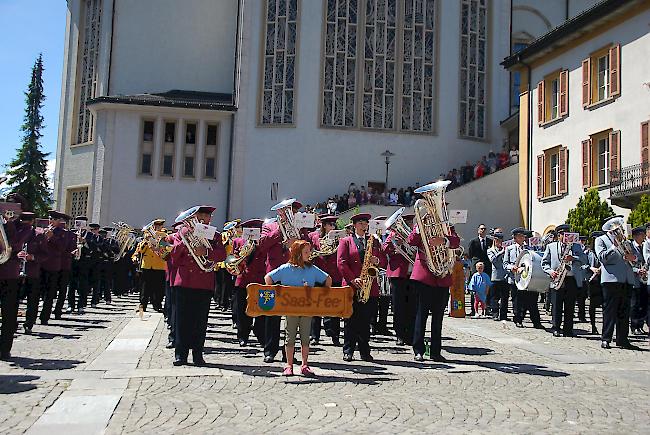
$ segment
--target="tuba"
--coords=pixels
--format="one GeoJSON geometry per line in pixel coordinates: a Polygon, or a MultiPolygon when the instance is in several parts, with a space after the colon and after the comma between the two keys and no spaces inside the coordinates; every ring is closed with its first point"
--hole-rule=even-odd
{"type": "Polygon", "coordinates": [[[561,243],[562,247],[560,257],[560,264],[555,270],[557,274],[555,279],[551,278],[550,287],[554,289],[560,289],[562,286],[569,270],[571,269],[571,264],[570,264],[564,260],[567,255],[571,254],[572,247],[573,243],[561,243]]]}
{"type": "Polygon", "coordinates": [[[445,200],[445,191],[447,187],[451,182],[447,180],[432,183],[421,187],[415,190],[415,193],[422,195],[422,198],[417,200],[414,207],[415,217],[422,240],[423,248],[426,255],[426,263],[429,270],[436,276],[445,276],[451,271],[456,259],[456,253],[452,250],[443,245],[437,246],[431,246],[431,240],[438,237],[445,237],[450,233],[450,229],[445,200]]]}
{"type": "Polygon", "coordinates": [[[183,212],[176,218],[175,222],[183,224],[178,227],[178,233],[183,243],[196,263],[203,272],[211,272],[215,270],[217,266],[215,262],[209,259],[208,255],[202,256],[198,255],[195,251],[198,247],[203,246],[208,252],[213,249],[209,240],[203,237],[198,236],[194,234],[195,225],[199,222],[195,215],[199,210],[201,206],[195,206],[183,212]]]}
{"type": "Polygon", "coordinates": [[[159,232],[154,229],[154,220],[148,224],[142,229],[146,242],[152,251],[159,257],[164,260],[168,257],[171,251],[170,246],[165,240],[166,234],[159,232]]]}
{"type": "Polygon", "coordinates": [[[252,254],[256,246],[256,242],[250,239],[246,241],[237,254],[232,254],[228,255],[224,261],[224,266],[227,271],[231,274],[235,276],[241,275],[243,272],[244,261],[252,254]]]}
{"type": "Polygon", "coordinates": [[[118,243],[119,247],[119,252],[114,256],[113,261],[116,262],[120,260],[123,257],[127,250],[131,248],[135,243],[135,239],[132,233],[134,228],[123,222],[118,222],[112,224],[115,229],[114,239],[118,243]]]}
{"type": "Polygon", "coordinates": [[[372,252],[375,236],[371,234],[368,239],[367,243],[360,276],[359,277],[362,282],[356,293],[357,300],[362,303],[366,303],[369,299],[373,281],[378,277],[378,269],[372,262],[374,257],[372,252]]]}
{"type": "MultiPolygon", "coordinates": [[[[309,259],[311,261],[318,257],[323,257],[335,254],[337,252],[338,246],[340,240],[340,236],[333,236],[329,233],[324,237],[319,238],[319,250],[314,249],[311,253],[309,259]]],[[[332,230],[330,233],[339,231],[337,230],[332,230]]]]}
{"type": "MultiPolygon", "coordinates": [[[[611,227],[607,231],[609,238],[614,237],[613,241],[619,254],[623,257],[628,254],[636,256],[630,240],[628,240],[625,222],[622,217],[616,219],[612,219],[611,227]]],[[[637,267],[636,262],[627,262],[633,267],[637,267]]]]}
{"type": "MultiPolygon", "coordinates": [[[[12,257],[12,250],[10,242],[5,229],[6,223],[16,217],[20,212],[20,204],[12,202],[4,202],[0,202],[0,265],[5,263],[12,257]]],[[[0,184],[5,181],[0,176],[0,184]]]]}
{"type": "Polygon", "coordinates": [[[417,248],[406,243],[405,241],[408,237],[410,235],[411,229],[402,217],[406,207],[402,207],[386,220],[385,225],[387,231],[394,231],[404,242],[400,244],[394,238],[392,241],[395,248],[395,251],[402,255],[412,266],[415,261],[415,257],[417,253],[417,248]]]}
{"type": "Polygon", "coordinates": [[[294,214],[292,209],[292,205],[296,200],[294,197],[283,201],[271,207],[271,211],[276,211],[278,224],[283,236],[283,242],[286,242],[290,239],[299,239],[300,235],[299,231],[294,222],[294,214]]]}

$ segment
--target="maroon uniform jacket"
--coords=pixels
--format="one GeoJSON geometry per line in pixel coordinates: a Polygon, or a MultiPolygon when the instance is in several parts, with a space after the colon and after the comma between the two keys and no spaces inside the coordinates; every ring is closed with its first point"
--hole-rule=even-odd
{"type": "MultiPolygon", "coordinates": [[[[360,257],[356,244],[354,240],[354,236],[348,236],[341,239],[338,247],[337,256],[337,261],[338,267],[343,279],[343,285],[352,285],[352,281],[360,276],[363,262],[363,258],[360,257]]],[[[379,258],[379,267],[385,268],[388,260],[382,250],[380,241],[376,240],[373,243],[373,255],[379,258]]],[[[377,280],[373,280],[371,291],[371,296],[379,296],[379,289],[377,280]]]]}
{"type": "MultiPolygon", "coordinates": [[[[215,271],[205,272],[199,268],[194,259],[183,242],[178,238],[174,244],[170,255],[173,267],[177,272],[174,274],[172,286],[197,289],[213,290],[215,285],[215,271]]],[[[225,249],[221,241],[221,237],[217,236],[211,242],[212,248],[208,254],[209,259],[215,263],[224,260],[226,256],[225,249]]],[[[185,227],[180,231],[186,231],[185,227]]]]}
{"type": "Polygon", "coordinates": [[[281,265],[287,263],[289,253],[282,242],[283,237],[278,222],[271,222],[271,223],[263,225],[261,233],[260,245],[262,245],[263,240],[265,240],[267,248],[266,268],[265,272],[268,273],[272,271],[281,265]]]}
{"type": "Polygon", "coordinates": [[[33,260],[26,263],[26,276],[30,279],[40,279],[41,263],[47,259],[48,252],[47,249],[47,241],[44,234],[42,232],[38,232],[34,229],[32,229],[32,235],[27,245],[27,252],[35,257],[33,260]]]}
{"type": "Polygon", "coordinates": [[[6,224],[5,229],[8,240],[12,250],[11,257],[4,263],[0,265],[0,280],[11,279],[18,279],[22,262],[17,255],[23,248],[24,244],[28,242],[32,236],[32,230],[31,226],[22,223],[18,221],[11,221],[6,224]]]}
{"type": "Polygon", "coordinates": [[[65,235],[67,243],[64,251],[61,257],[61,270],[70,271],[72,266],[72,259],[73,257],[72,252],[77,249],[77,235],[73,232],[65,229],[65,235]]]}
{"type": "Polygon", "coordinates": [[[395,238],[395,234],[392,230],[381,247],[388,258],[388,266],[386,270],[386,276],[390,278],[404,278],[408,279],[410,275],[410,263],[400,253],[396,251],[395,246],[391,241],[395,238]]]}
{"type": "MultiPolygon", "coordinates": [[[[411,279],[432,287],[449,287],[452,283],[452,278],[451,273],[441,277],[436,276],[431,273],[426,263],[426,255],[422,247],[422,239],[420,235],[417,231],[417,226],[414,227],[407,240],[410,245],[419,247],[411,275],[411,279]]],[[[460,247],[460,239],[452,229],[452,234],[447,236],[449,243],[449,248],[454,249],[460,247]]]]}
{"type": "MultiPolygon", "coordinates": [[[[171,255],[166,256],[166,262],[165,277],[170,286],[173,286],[174,284],[176,269],[172,261],[171,255]]],[[[182,242],[178,233],[173,233],[175,234],[168,235],[165,239],[166,242],[173,246],[178,242],[182,242]]]]}
{"type": "Polygon", "coordinates": [[[61,270],[62,264],[62,258],[68,246],[68,241],[65,229],[58,227],[53,230],[53,235],[47,242],[48,255],[45,261],[41,263],[42,269],[49,272],[57,272],[61,270]]]}
{"type": "MultiPolygon", "coordinates": [[[[257,244],[250,258],[244,261],[244,268],[243,273],[236,277],[235,286],[244,288],[251,283],[258,283],[263,284],[267,268],[267,259],[269,248],[273,245],[277,243],[278,237],[281,241],[281,235],[275,234],[271,236],[263,234],[257,244]]],[[[244,238],[237,238],[233,240],[233,252],[237,254],[244,244],[244,238]]]]}
{"type": "MultiPolygon", "coordinates": [[[[318,267],[329,275],[332,279],[333,284],[340,284],[342,281],[342,277],[338,267],[336,252],[332,254],[324,257],[315,257],[313,264],[318,267]]],[[[320,249],[320,231],[314,231],[308,234],[309,240],[312,245],[312,249],[316,250],[320,249]]]]}

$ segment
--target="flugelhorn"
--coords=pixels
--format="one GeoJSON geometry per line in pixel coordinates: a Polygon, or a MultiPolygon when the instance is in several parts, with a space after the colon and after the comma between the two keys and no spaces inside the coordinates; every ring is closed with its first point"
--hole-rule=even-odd
{"type": "Polygon", "coordinates": [[[394,231],[396,235],[392,240],[396,252],[400,254],[413,266],[417,252],[417,248],[406,243],[407,238],[410,235],[411,229],[402,217],[406,207],[402,207],[385,221],[385,226],[387,231],[394,231]],[[402,243],[398,243],[398,238],[402,243]]]}
{"type": "MultiPolygon", "coordinates": [[[[197,223],[199,222],[195,215],[199,212],[200,206],[195,206],[183,212],[176,218],[175,223],[181,223],[178,229],[178,233],[183,243],[200,269],[205,272],[210,272],[214,271],[216,267],[216,263],[209,259],[209,252],[213,249],[210,241],[203,237],[197,236],[194,231],[197,223]],[[195,250],[199,247],[203,247],[207,250],[207,255],[198,255],[195,250]]],[[[220,233],[216,233],[220,236],[220,233]]]]}

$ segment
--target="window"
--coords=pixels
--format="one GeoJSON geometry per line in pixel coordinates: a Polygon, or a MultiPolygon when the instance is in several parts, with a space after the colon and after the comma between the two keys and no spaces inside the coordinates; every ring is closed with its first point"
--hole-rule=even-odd
{"type": "Polygon", "coordinates": [[[425,132],[432,132],[434,127],[434,74],[436,7],[436,0],[326,0],[322,72],[322,126],[348,127],[425,132]]]}
{"type": "Polygon", "coordinates": [[[164,141],[168,143],[174,143],[175,141],[176,122],[166,122],[165,125],[165,136],[164,141]]]}
{"type": "Polygon", "coordinates": [[[269,199],[276,201],[278,200],[278,197],[279,183],[275,182],[274,181],[271,185],[270,196],[271,198],[269,199]]]}
{"type": "Polygon", "coordinates": [[[582,184],[585,189],[591,187],[608,185],[615,179],[620,168],[620,131],[612,131],[611,129],[591,135],[589,138],[582,141],[582,184]]]}
{"type": "Polygon", "coordinates": [[[66,214],[72,216],[87,216],[88,194],[88,187],[84,187],[80,188],[67,189],[66,214]]]}
{"type": "Polygon", "coordinates": [[[185,129],[185,140],[183,158],[183,177],[195,177],[194,169],[194,165],[196,154],[196,130],[197,126],[196,123],[187,123],[185,129]]]}
{"type": "Polygon", "coordinates": [[[97,96],[98,89],[98,61],[101,30],[102,0],[84,0],[83,5],[83,29],[80,33],[78,65],[78,85],[76,127],[75,141],[79,144],[90,142],[93,138],[94,128],[94,120],[90,112],[87,108],[87,102],[97,96]]]}
{"type": "Polygon", "coordinates": [[[140,146],[141,152],[139,173],[142,175],[152,175],[153,171],[152,165],[154,150],[154,140],[155,122],[152,120],[143,120],[142,125],[142,133],[140,146]]]}
{"type": "Polygon", "coordinates": [[[460,135],[464,137],[482,139],[486,137],[487,100],[486,96],[488,83],[487,78],[487,0],[461,0],[461,33],[460,74],[460,135]]]}
{"type": "Polygon", "coordinates": [[[615,45],[600,49],[582,62],[582,102],[584,109],[600,102],[615,98],[620,95],[621,91],[620,74],[621,63],[620,62],[620,45],[615,45]]]}
{"type": "Polygon", "coordinates": [[[217,150],[218,130],[217,125],[208,125],[207,128],[205,152],[204,178],[216,179],[216,166],[217,150]]]}
{"type": "MultiPolygon", "coordinates": [[[[519,104],[521,89],[521,75],[520,71],[513,71],[510,76],[511,84],[511,101],[510,114],[516,113],[519,109],[519,104]]],[[[523,42],[517,42],[513,44],[512,55],[526,48],[530,44],[523,42]]]]}
{"type": "Polygon", "coordinates": [[[558,197],[568,193],[568,175],[567,171],[568,155],[567,147],[557,146],[544,151],[544,153],[537,156],[537,198],[542,199],[558,197]]]}
{"type": "Polygon", "coordinates": [[[557,71],[545,77],[543,81],[539,82],[537,89],[538,113],[538,124],[543,125],[546,123],[552,122],[564,117],[568,116],[568,70],[557,71]]]}
{"type": "Polygon", "coordinates": [[[176,122],[165,122],[164,141],[162,149],[162,155],[161,176],[168,177],[174,177],[174,160],[175,152],[176,122]]]}
{"type": "Polygon", "coordinates": [[[296,63],[298,0],[267,0],[265,12],[264,50],[261,104],[259,123],[263,125],[272,125],[293,124],[295,103],[294,99],[296,63]]]}

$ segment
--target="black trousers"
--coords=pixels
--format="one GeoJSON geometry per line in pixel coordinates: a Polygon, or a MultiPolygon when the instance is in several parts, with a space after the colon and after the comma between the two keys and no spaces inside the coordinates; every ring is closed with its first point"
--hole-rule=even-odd
{"type": "Polygon", "coordinates": [[[38,278],[30,278],[26,277],[23,282],[23,289],[27,297],[26,312],[24,325],[32,328],[36,321],[38,315],[39,303],[41,294],[40,279],[38,278]]]}
{"type": "Polygon", "coordinates": [[[415,291],[415,284],[407,278],[389,278],[393,303],[393,325],[396,335],[406,343],[410,345],[412,342],[415,324],[415,320],[417,308],[417,295],[415,291]]]}
{"type": "Polygon", "coordinates": [[[0,281],[0,298],[2,321],[0,332],[0,354],[5,355],[9,353],[12,347],[14,336],[17,330],[18,300],[18,292],[19,284],[18,279],[4,279],[0,281]]]}
{"type": "MultiPolygon", "coordinates": [[[[322,320],[322,326],[325,331],[325,335],[329,337],[339,339],[340,335],[340,326],[341,318],[337,317],[327,317],[323,318],[319,317],[312,317],[312,327],[310,336],[314,338],[320,338],[321,328],[321,318],[322,320]]],[[[341,282],[333,282],[332,285],[334,287],[341,287],[341,282]]]]}
{"type": "Polygon", "coordinates": [[[264,347],[265,341],[264,328],[265,330],[264,316],[257,317],[253,326],[253,318],[246,314],[246,288],[242,287],[235,287],[236,296],[235,300],[234,309],[237,314],[236,318],[237,330],[237,337],[239,341],[248,341],[251,330],[252,329],[260,344],[264,347]]]}
{"type": "Polygon", "coordinates": [[[60,317],[62,313],[63,307],[68,296],[68,287],[70,280],[71,270],[61,270],[58,277],[57,290],[57,299],[54,311],[55,317],[60,317]]]}
{"type": "Polygon", "coordinates": [[[41,322],[48,321],[51,317],[54,300],[57,294],[60,271],[50,272],[52,271],[41,270],[41,289],[43,300],[43,305],[40,317],[41,322]]]}
{"type": "Polygon", "coordinates": [[[418,296],[417,305],[417,310],[413,340],[413,349],[414,353],[424,355],[425,351],[425,345],[424,340],[427,320],[431,312],[431,324],[430,357],[433,357],[441,355],[441,348],[442,326],[444,316],[444,312],[449,300],[449,287],[432,287],[420,282],[415,282],[416,291],[418,296]]]}
{"type": "Polygon", "coordinates": [[[374,330],[379,332],[387,330],[387,322],[389,307],[390,309],[391,296],[379,296],[376,303],[373,308],[374,310],[372,314],[371,320],[374,330]]]}
{"type": "Polygon", "coordinates": [[[603,305],[603,319],[602,340],[609,342],[612,340],[614,329],[616,329],[616,343],[620,345],[628,343],[629,323],[629,301],[630,285],[622,283],[610,283],[602,283],[604,300],[603,305]]]}
{"type": "Polygon", "coordinates": [[[647,314],[647,286],[643,282],[639,288],[632,288],[630,294],[630,326],[634,329],[640,329],[644,326],[647,314]]]}
{"type": "Polygon", "coordinates": [[[176,307],[175,332],[175,343],[176,353],[182,357],[187,357],[189,350],[196,352],[202,352],[204,347],[207,328],[208,318],[213,290],[196,289],[181,287],[174,287],[176,307]]]}
{"type": "Polygon", "coordinates": [[[85,262],[80,264],[78,268],[78,297],[77,308],[82,309],[86,307],[88,302],[88,297],[90,294],[92,288],[92,284],[97,280],[94,279],[95,273],[95,265],[89,262],[85,262]]]}
{"type": "Polygon", "coordinates": [[[310,338],[319,340],[320,338],[323,320],[323,318],[318,316],[313,316],[311,322],[310,338]]]}
{"type": "Polygon", "coordinates": [[[559,290],[552,289],[551,294],[553,299],[552,315],[553,331],[561,331],[566,334],[573,334],[573,323],[576,299],[578,292],[577,284],[575,278],[571,276],[567,276],[564,281],[563,285],[559,290]],[[563,322],[563,328],[561,328],[563,322]]]}
{"type": "Polygon", "coordinates": [[[79,294],[80,266],[80,261],[73,260],[72,264],[72,268],[70,272],[69,278],[68,293],[67,292],[68,307],[74,311],[77,305],[77,295],[79,294]]]}
{"type": "Polygon", "coordinates": [[[522,323],[527,313],[530,313],[530,318],[533,324],[537,325],[541,324],[540,315],[537,303],[538,297],[538,293],[533,291],[518,290],[514,284],[511,284],[511,292],[513,292],[513,298],[515,301],[515,308],[514,323],[522,323]]]}
{"type": "Polygon", "coordinates": [[[377,303],[377,297],[370,297],[367,303],[363,303],[356,301],[353,302],[353,312],[352,316],[344,321],[344,336],[343,353],[347,355],[353,355],[357,348],[362,356],[370,355],[370,347],[369,343],[370,337],[370,322],[374,309],[373,305],[377,303]]]}
{"type": "Polygon", "coordinates": [[[596,308],[603,306],[603,295],[602,288],[598,277],[595,280],[590,282],[588,280],[585,284],[587,287],[587,291],[589,299],[589,318],[591,326],[594,327],[596,326],[596,308]]]}
{"type": "Polygon", "coordinates": [[[263,316],[256,318],[264,323],[264,356],[270,356],[275,358],[280,348],[281,316],[263,316]]]}
{"type": "Polygon", "coordinates": [[[581,287],[577,289],[577,297],[576,301],[577,307],[577,316],[580,321],[586,321],[586,302],[588,289],[587,291],[587,281],[583,282],[581,287]]]}
{"type": "Polygon", "coordinates": [[[108,264],[104,261],[99,263],[97,270],[97,274],[95,274],[95,282],[91,302],[93,304],[97,304],[102,297],[103,297],[106,302],[110,302],[112,300],[111,295],[111,283],[112,273],[108,264]]]}
{"type": "Polygon", "coordinates": [[[165,277],[165,270],[143,269],[141,277],[141,284],[140,303],[145,309],[150,301],[156,311],[162,310],[162,295],[164,295],[165,277]]]}
{"type": "Polygon", "coordinates": [[[510,288],[506,280],[499,281],[493,281],[493,286],[490,290],[490,294],[492,294],[492,312],[493,318],[497,318],[500,320],[506,320],[508,315],[508,308],[510,293],[510,288]]]}

